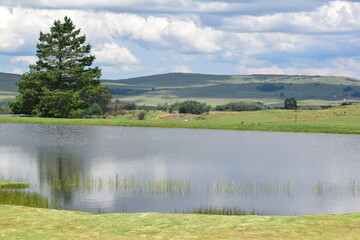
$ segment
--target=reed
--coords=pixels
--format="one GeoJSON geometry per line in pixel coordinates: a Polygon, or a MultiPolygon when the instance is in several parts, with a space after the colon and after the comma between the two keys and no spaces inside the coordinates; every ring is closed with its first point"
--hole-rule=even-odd
{"type": "Polygon", "coordinates": [[[207,207],[203,207],[197,208],[191,211],[185,212],[183,213],[194,214],[200,214],[219,215],[234,215],[238,216],[245,215],[264,215],[257,212],[254,210],[248,211],[234,207],[233,208],[227,207],[223,207],[221,208],[213,206],[205,206],[207,207]]]}
{"type": "Polygon", "coordinates": [[[152,193],[158,195],[162,195],[166,194],[175,195],[177,194],[181,196],[184,195],[188,195],[190,192],[191,187],[190,186],[190,182],[189,182],[185,180],[181,180],[167,179],[165,180],[159,180],[151,181],[148,183],[147,190],[152,193]]]}
{"type": "Polygon", "coordinates": [[[0,193],[0,204],[17,205],[18,205],[41,208],[48,208],[49,206],[49,202],[47,198],[40,195],[40,194],[33,192],[28,192],[9,190],[1,190],[0,193]]]}
{"type": "Polygon", "coordinates": [[[231,195],[236,195],[249,196],[249,197],[261,195],[270,196],[277,196],[281,193],[283,193],[283,196],[292,197],[293,193],[292,187],[291,183],[287,183],[282,186],[276,181],[255,181],[249,180],[242,182],[237,182],[233,180],[222,182],[217,182],[210,184],[208,184],[207,189],[208,193],[211,194],[222,195],[220,194],[231,195]]]}
{"type": "Polygon", "coordinates": [[[30,184],[25,182],[14,182],[4,181],[0,181],[0,189],[18,189],[29,188],[30,186],[30,184]]]}
{"type": "Polygon", "coordinates": [[[320,197],[324,195],[325,191],[325,184],[320,180],[319,179],[313,189],[313,193],[316,197],[320,197]]]}
{"type": "Polygon", "coordinates": [[[73,176],[62,179],[52,178],[48,178],[47,182],[54,191],[68,193],[80,191],[85,191],[89,192],[94,191],[101,191],[105,189],[112,191],[124,191],[133,193],[137,194],[145,192],[153,194],[158,195],[170,194],[172,196],[177,195],[181,196],[189,194],[191,190],[191,186],[190,182],[186,180],[174,179],[151,180],[147,181],[143,181],[133,176],[127,177],[120,177],[117,173],[115,177],[110,176],[106,178],[96,177],[89,177],[83,178],[79,176],[73,176]]]}

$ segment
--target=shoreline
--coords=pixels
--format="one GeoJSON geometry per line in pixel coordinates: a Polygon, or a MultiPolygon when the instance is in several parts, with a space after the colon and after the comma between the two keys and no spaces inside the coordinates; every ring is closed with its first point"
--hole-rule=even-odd
{"type": "Polygon", "coordinates": [[[81,118],[77,119],[63,118],[22,117],[18,116],[0,116],[0,123],[19,123],[40,124],[63,125],[109,126],[140,127],[173,128],[204,129],[230,130],[243,131],[259,131],[282,132],[322,133],[335,134],[360,134],[360,105],[354,105],[345,107],[336,107],[329,109],[314,111],[316,110],[302,110],[298,111],[288,110],[268,110],[249,112],[210,112],[210,114],[197,116],[189,115],[179,115],[186,121],[174,121],[164,120],[167,116],[171,116],[170,114],[155,112],[147,120],[139,120],[130,114],[122,116],[113,117],[105,119],[101,118],[81,118]],[[192,119],[188,120],[189,116],[192,119]]]}

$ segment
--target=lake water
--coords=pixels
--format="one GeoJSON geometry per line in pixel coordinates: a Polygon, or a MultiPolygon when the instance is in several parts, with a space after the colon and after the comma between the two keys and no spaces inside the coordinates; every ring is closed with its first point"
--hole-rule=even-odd
{"type": "Polygon", "coordinates": [[[294,215],[316,213],[335,213],[360,212],[360,135],[314,134],[235,131],[149,128],[89,126],[73,126],[14,124],[0,123],[0,180],[28,180],[33,186],[25,191],[35,191],[47,196],[57,207],[100,213],[127,212],[190,212],[198,208],[214,207],[219,208],[234,208],[271,215],[294,215]]]}

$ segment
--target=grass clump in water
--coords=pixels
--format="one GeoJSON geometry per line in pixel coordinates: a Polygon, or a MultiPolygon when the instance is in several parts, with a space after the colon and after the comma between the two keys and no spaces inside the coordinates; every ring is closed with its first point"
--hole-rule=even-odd
{"type": "Polygon", "coordinates": [[[32,192],[28,192],[9,190],[1,190],[0,193],[0,204],[14,205],[18,205],[32,207],[43,208],[47,208],[49,207],[49,203],[47,198],[40,195],[40,194],[32,192]]]}
{"type": "Polygon", "coordinates": [[[0,181],[0,189],[19,189],[26,188],[30,187],[30,184],[29,183],[21,182],[12,182],[4,181],[0,181]]]}
{"type": "Polygon", "coordinates": [[[247,212],[246,210],[237,208],[235,206],[234,208],[226,207],[220,208],[212,206],[208,206],[206,207],[202,207],[195,209],[194,210],[190,212],[185,212],[187,213],[196,214],[200,214],[219,215],[233,215],[237,216],[248,215],[262,215],[264,214],[260,214],[254,210],[247,212]]]}

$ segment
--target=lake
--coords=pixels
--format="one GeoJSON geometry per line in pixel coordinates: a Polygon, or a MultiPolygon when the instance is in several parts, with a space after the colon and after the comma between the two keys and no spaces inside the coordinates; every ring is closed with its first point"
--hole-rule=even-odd
{"type": "Polygon", "coordinates": [[[29,181],[33,187],[24,191],[35,191],[49,198],[54,207],[99,213],[136,212],[154,212],[183,213],[206,207],[242,209],[243,211],[269,215],[298,215],[303,214],[360,212],[360,135],[318,134],[263,132],[211,130],[143,128],[131,127],[72,126],[0,123],[0,180],[20,180],[29,181]]]}

